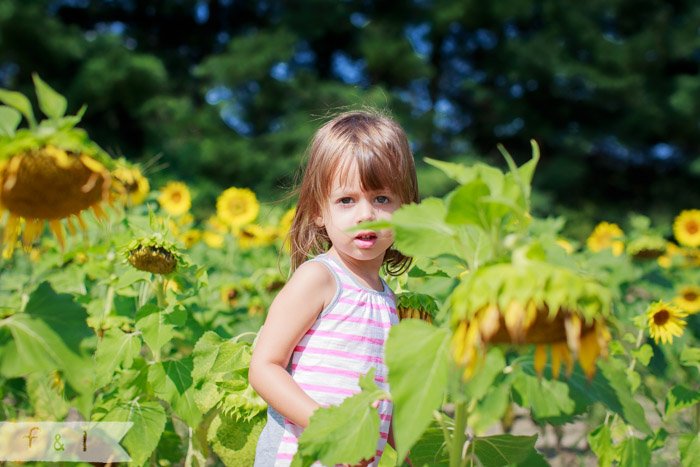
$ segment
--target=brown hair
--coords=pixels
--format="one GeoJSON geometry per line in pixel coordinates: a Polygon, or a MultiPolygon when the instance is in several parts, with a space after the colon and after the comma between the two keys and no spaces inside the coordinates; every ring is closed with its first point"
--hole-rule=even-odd
{"type": "MultiPolygon", "coordinates": [[[[336,173],[348,173],[343,169],[355,162],[359,171],[361,187],[365,191],[389,189],[398,195],[403,205],[419,201],[418,188],[413,155],[405,132],[397,122],[378,111],[363,110],[342,113],[326,123],[317,131],[311,143],[303,179],[298,189],[299,195],[297,209],[287,238],[291,248],[291,266],[292,272],[311,256],[322,253],[330,249],[331,243],[324,227],[317,226],[314,220],[322,210],[323,202],[330,197],[331,182],[336,173]]],[[[392,247],[385,253],[383,265],[386,272],[391,275],[399,275],[409,267],[411,259],[392,247]]]]}

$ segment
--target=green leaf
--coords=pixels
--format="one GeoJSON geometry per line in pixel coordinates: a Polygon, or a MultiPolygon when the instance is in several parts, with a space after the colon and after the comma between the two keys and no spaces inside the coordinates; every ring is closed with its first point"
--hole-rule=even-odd
{"type": "Polygon", "coordinates": [[[471,428],[476,435],[486,434],[504,415],[511,402],[510,391],[511,387],[509,379],[504,379],[500,383],[489,387],[487,392],[481,400],[477,403],[475,408],[470,414],[467,421],[467,425],[471,428]]]}
{"type": "Polygon", "coordinates": [[[458,250],[455,244],[455,235],[453,230],[445,223],[446,209],[443,201],[437,198],[426,198],[419,204],[413,204],[405,205],[394,213],[391,220],[394,229],[396,246],[402,253],[412,256],[423,256],[434,257],[443,254],[457,255],[458,250]]]}
{"type": "Polygon", "coordinates": [[[680,359],[680,363],[685,366],[692,366],[694,367],[700,365],[700,348],[688,346],[685,346],[681,353],[680,359]]]}
{"type": "Polygon", "coordinates": [[[201,413],[195,404],[192,375],[192,356],[180,359],[154,363],[150,366],[148,374],[148,381],[151,385],[155,395],[170,403],[175,413],[179,415],[190,427],[195,428],[201,418],[201,413]]]}
{"type": "Polygon", "coordinates": [[[467,184],[475,178],[476,174],[473,169],[465,165],[451,162],[447,162],[429,158],[424,158],[425,162],[441,170],[445,175],[461,184],[467,184]]]}
{"type": "Polygon", "coordinates": [[[165,409],[160,403],[153,401],[144,401],[135,400],[120,405],[109,411],[101,421],[133,422],[133,426],[129,430],[121,442],[128,452],[134,465],[144,465],[157,446],[165,427],[166,419],[165,409]]]}
{"type": "Polygon", "coordinates": [[[700,465],[700,435],[696,434],[687,434],[680,436],[678,442],[678,446],[680,454],[681,463],[683,467],[691,467],[700,465]]]}
{"type": "Polygon", "coordinates": [[[24,115],[32,128],[36,126],[36,123],[30,101],[22,94],[18,92],[0,89],[0,101],[9,106],[14,108],[24,115]]]}
{"type": "Polygon", "coordinates": [[[471,399],[481,399],[493,384],[496,378],[506,366],[506,362],[501,349],[497,347],[491,347],[487,352],[484,363],[476,373],[464,384],[463,391],[466,396],[471,399]]]}
{"type": "Polygon", "coordinates": [[[643,344],[639,349],[635,349],[630,351],[630,355],[638,360],[643,366],[648,366],[649,362],[653,356],[653,351],[652,347],[648,344],[643,344]]]}
{"type": "Polygon", "coordinates": [[[565,383],[560,381],[541,379],[525,373],[521,373],[514,379],[513,388],[519,394],[521,399],[518,403],[524,407],[530,406],[534,417],[541,420],[573,415],[575,411],[576,407],[575,401],[569,396],[569,386],[565,383]]]}
{"type": "Polygon", "coordinates": [[[588,434],[587,437],[589,444],[594,453],[598,456],[598,465],[601,467],[607,467],[611,466],[616,457],[616,453],[613,447],[610,428],[605,423],[588,434]]]}
{"type": "Polygon", "coordinates": [[[61,370],[72,387],[79,392],[92,392],[93,362],[81,347],[84,340],[94,335],[93,331],[86,325],[87,315],[85,309],[76,303],[71,295],[65,294],[56,294],[49,284],[44,282],[31,294],[24,313],[15,314],[0,321],[0,374],[8,378],[21,377],[36,371],[46,371],[61,370]]]}
{"type": "MultiPolygon", "coordinates": [[[[414,466],[417,467],[441,465],[449,465],[449,453],[445,443],[444,435],[442,429],[434,422],[429,428],[425,430],[421,436],[413,446],[409,456],[414,466]]],[[[450,418],[447,422],[451,422],[450,418]]]]}
{"type": "Polygon", "coordinates": [[[649,467],[651,460],[651,452],[645,440],[636,437],[632,437],[627,439],[622,443],[620,465],[627,467],[649,467]]]}
{"type": "Polygon", "coordinates": [[[47,84],[34,72],[32,76],[34,83],[39,107],[46,116],[52,119],[58,119],[64,116],[66,111],[67,103],[65,98],[54,90],[47,84]]]}
{"type": "Polygon", "coordinates": [[[5,136],[14,137],[17,128],[21,120],[21,114],[15,109],[11,107],[5,106],[0,106],[0,136],[5,136]]]}
{"type": "Polygon", "coordinates": [[[249,467],[254,464],[257,441],[267,421],[267,417],[265,413],[260,414],[250,420],[232,418],[219,413],[212,421],[207,434],[207,440],[211,445],[213,450],[219,457],[226,467],[249,467]]]}
{"type": "Polygon", "coordinates": [[[421,434],[428,426],[432,418],[433,411],[439,408],[443,398],[443,393],[447,384],[449,355],[448,354],[450,335],[445,329],[437,328],[419,320],[406,320],[392,327],[386,345],[385,354],[386,363],[389,369],[388,379],[394,404],[394,435],[398,456],[402,459],[421,434]]]}
{"type": "Polygon", "coordinates": [[[317,460],[326,465],[345,463],[353,465],[364,459],[369,459],[375,456],[379,433],[380,420],[377,410],[371,406],[374,401],[390,397],[387,393],[377,387],[374,381],[374,368],[368,374],[360,377],[359,383],[362,391],[344,400],[339,406],[321,407],[312,414],[309,425],[299,438],[299,449],[292,463],[306,467],[311,465],[317,460]]]}
{"type": "Polygon", "coordinates": [[[137,333],[126,333],[118,329],[113,328],[106,331],[101,342],[99,342],[96,352],[96,387],[101,387],[107,384],[113,376],[116,369],[120,366],[126,369],[130,368],[133,362],[134,357],[139,355],[141,348],[141,341],[137,333]]]}
{"type": "Polygon", "coordinates": [[[158,352],[162,346],[171,340],[174,335],[173,331],[176,327],[184,325],[187,315],[185,308],[180,305],[174,306],[170,306],[162,310],[156,305],[149,304],[144,306],[136,312],[135,319],[136,328],[143,332],[143,338],[146,343],[153,352],[158,352]]]}
{"type": "Polygon", "coordinates": [[[479,202],[480,199],[489,195],[490,193],[489,187],[482,180],[475,180],[456,189],[450,198],[446,215],[444,219],[447,223],[457,224],[476,225],[488,230],[491,219],[488,219],[488,214],[483,204],[479,202]]]}
{"type": "MultiPolygon", "coordinates": [[[[646,419],[644,410],[640,404],[634,400],[627,378],[625,365],[618,359],[610,358],[606,360],[600,358],[597,362],[598,370],[593,379],[589,382],[577,363],[572,374],[565,382],[571,389],[570,396],[577,400],[581,400],[587,403],[600,402],[610,410],[621,416],[623,420],[648,435],[652,435],[652,431],[646,419]]],[[[535,375],[531,355],[516,360],[528,374],[535,375]]],[[[548,374],[549,363],[545,368],[545,374],[548,374]]]]}
{"type": "Polygon", "coordinates": [[[516,436],[507,434],[484,437],[478,437],[472,440],[467,449],[468,453],[477,457],[481,465],[492,467],[498,467],[516,464],[525,460],[532,454],[538,435],[528,436],[516,436]]]}
{"type": "Polygon", "coordinates": [[[700,402],[700,391],[692,390],[680,385],[676,385],[667,393],[665,409],[665,417],[668,418],[673,413],[677,411],[691,406],[699,402],[700,402]]]}

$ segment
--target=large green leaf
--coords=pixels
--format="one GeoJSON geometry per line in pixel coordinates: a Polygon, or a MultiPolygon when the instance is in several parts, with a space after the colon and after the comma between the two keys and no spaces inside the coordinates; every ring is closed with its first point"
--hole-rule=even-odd
{"type": "Polygon", "coordinates": [[[148,378],[155,395],[170,403],[175,413],[179,415],[190,427],[195,428],[201,418],[201,412],[195,404],[193,382],[191,374],[193,365],[192,356],[175,360],[169,360],[152,364],[149,369],[148,378]]]}
{"type": "Polygon", "coordinates": [[[470,441],[467,452],[476,457],[481,465],[492,467],[497,467],[520,463],[533,454],[534,446],[538,436],[517,436],[506,434],[475,438],[470,441]]]}
{"type": "Polygon", "coordinates": [[[501,349],[497,347],[493,347],[488,350],[484,362],[484,364],[480,366],[479,370],[466,381],[463,387],[463,391],[466,396],[471,399],[481,399],[486,394],[498,375],[501,374],[506,365],[506,362],[501,349]]]}
{"type": "Polygon", "coordinates": [[[665,417],[668,418],[673,413],[684,408],[686,408],[700,402],[700,391],[692,390],[680,385],[678,385],[671,388],[671,390],[667,393],[665,409],[665,417]]]}
{"type": "Polygon", "coordinates": [[[683,467],[692,467],[700,465],[700,434],[686,434],[681,436],[678,441],[678,447],[679,449],[681,462],[683,467]]]}
{"type": "Polygon", "coordinates": [[[180,305],[172,306],[162,309],[154,305],[150,304],[142,307],[136,312],[135,321],[136,328],[143,332],[143,338],[146,343],[153,352],[159,352],[160,348],[172,339],[175,327],[182,326],[186,322],[187,314],[185,308],[180,305]]]}
{"type": "Polygon", "coordinates": [[[375,456],[379,433],[380,420],[377,410],[371,406],[373,402],[380,399],[388,398],[389,394],[377,387],[374,381],[374,368],[368,374],[360,377],[359,384],[363,391],[344,400],[340,405],[317,409],[312,415],[309,425],[299,438],[299,449],[293,460],[292,466],[308,467],[318,460],[325,465],[333,465],[341,463],[354,465],[363,459],[369,459],[375,456]]]}
{"type": "Polygon", "coordinates": [[[627,467],[649,467],[651,460],[651,451],[645,440],[632,436],[621,443],[621,452],[620,465],[627,467]]]}
{"type": "MultiPolygon", "coordinates": [[[[592,380],[588,380],[577,364],[569,379],[564,380],[570,388],[570,394],[576,401],[582,400],[589,404],[595,402],[600,402],[610,410],[621,416],[623,420],[648,435],[652,435],[652,431],[646,419],[643,408],[633,397],[626,374],[626,366],[618,359],[611,357],[606,360],[600,358],[597,362],[598,370],[592,380]]],[[[535,375],[531,356],[518,358],[517,363],[523,366],[524,371],[531,375],[535,375]]],[[[551,375],[550,364],[546,364],[544,372],[545,376],[551,375]]]]}
{"type": "Polygon", "coordinates": [[[440,407],[448,378],[449,360],[448,352],[450,336],[448,331],[418,320],[406,320],[391,329],[386,345],[386,362],[389,369],[388,379],[394,404],[393,428],[398,456],[402,458],[429,425],[434,411],[440,407]]]}
{"type": "Polygon", "coordinates": [[[479,202],[480,198],[490,195],[489,187],[482,180],[475,180],[458,188],[450,197],[445,221],[450,223],[457,224],[476,225],[487,229],[490,223],[487,211],[482,203],[479,202]]]}
{"type": "Polygon", "coordinates": [[[160,403],[152,401],[141,401],[137,400],[121,404],[109,411],[101,421],[133,422],[133,426],[128,431],[121,443],[126,449],[131,457],[134,466],[144,465],[158,444],[165,427],[166,419],[165,409],[160,403]]]}
{"type": "Polygon", "coordinates": [[[0,106],[0,136],[5,136],[14,137],[17,128],[21,120],[21,114],[15,109],[11,107],[7,106],[0,106]]]}
{"type": "Polygon", "coordinates": [[[219,388],[217,383],[236,379],[238,375],[245,381],[244,374],[250,364],[251,350],[248,344],[231,342],[221,337],[213,331],[208,331],[200,338],[195,346],[193,354],[194,358],[192,376],[194,380],[195,394],[195,401],[202,412],[206,412],[216,405],[227,393],[219,388]]]}
{"type": "Polygon", "coordinates": [[[126,333],[118,329],[114,328],[106,331],[96,350],[96,387],[101,387],[107,384],[112,377],[116,369],[120,366],[126,369],[131,367],[134,357],[139,355],[141,348],[141,340],[136,333],[126,333]]]}
{"type": "Polygon", "coordinates": [[[427,466],[431,467],[437,465],[449,465],[449,452],[446,445],[442,429],[434,422],[430,427],[425,430],[416,442],[411,449],[409,456],[414,467],[422,467],[427,466]]]}
{"type": "Polygon", "coordinates": [[[413,256],[426,256],[433,257],[442,254],[456,254],[455,237],[454,231],[445,223],[446,209],[443,201],[437,198],[426,198],[419,204],[412,204],[404,206],[393,214],[391,222],[394,228],[397,248],[405,254],[413,256]]]}
{"type": "Polygon", "coordinates": [[[64,116],[66,110],[67,104],[65,97],[58,93],[42,80],[40,78],[37,73],[33,73],[32,76],[34,83],[39,107],[46,116],[52,119],[58,119],[64,116]]]}
{"type": "Polygon", "coordinates": [[[518,404],[522,406],[531,408],[533,416],[539,420],[558,419],[566,422],[576,411],[576,403],[570,396],[570,387],[565,383],[560,381],[544,379],[539,379],[532,375],[525,373],[521,373],[515,379],[513,383],[513,389],[519,396],[518,404]]]}
{"type": "Polygon", "coordinates": [[[92,331],[86,324],[87,316],[85,309],[76,303],[69,294],[56,294],[49,284],[44,281],[31,295],[24,312],[15,314],[0,321],[0,374],[8,378],[20,377],[36,371],[47,371],[60,370],[74,389],[80,392],[92,392],[93,366],[92,361],[81,347],[84,340],[94,335],[92,331]]]}
{"type": "Polygon", "coordinates": [[[0,89],[0,101],[7,105],[16,109],[23,114],[32,127],[36,125],[36,123],[30,101],[21,93],[4,89],[0,89]]]}
{"type": "Polygon", "coordinates": [[[259,436],[267,421],[266,413],[262,413],[250,420],[246,420],[228,417],[219,412],[212,421],[208,431],[207,438],[213,449],[226,467],[250,467],[254,464],[256,446],[259,436]]]}
{"type": "Polygon", "coordinates": [[[605,423],[588,434],[587,437],[589,444],[594,453],[598,456],[598,465],[601,467],[607,467],[611,466],[616,457],[616,453],[612,443],[612,438],[610,428],[605,423]]]}

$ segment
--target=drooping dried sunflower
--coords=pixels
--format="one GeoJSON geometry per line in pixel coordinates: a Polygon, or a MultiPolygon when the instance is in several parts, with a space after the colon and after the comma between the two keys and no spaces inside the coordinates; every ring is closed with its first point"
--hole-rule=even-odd
{"type": "Polygon", "coordinates": [[[397,313],[400,320],[409,319],[420,319],[425,321],[431,323],[438,310],[437,304],[432,296],[414,292],[404,292],[397,294],[397,313]]]}
{"type": "Polygon", "coordinates": [[[23,227],[22,241],[27,249],[42,232],[45,221],[63,248],[64,234],[61,220],[65,218],[70,232],[74,234],[75,228],[70,219],[75,218],[85,232],[86,227],[81,215],[84,210],[91,209],[99,219],[107,217],[100,204],[104,201],[111,202],[112,177],[109,170],[113,164],[111,158],[89,138],[83,130],[74,127],[80,120],[85,110],[85,106],[74,116],[65,116],[66,104],[65,98],[53,90],[36,75],[33,75],[39,107],[48,118],[36,124],[30,101],[21,93],[0,89],[0,101],[8,105],[0,106],[0,209],[8,211],[2,242],[5,247],[3,256],[10,257],[23,227]],[[29,127],[18,129],[22,114],[29,127]]]}
{"type": "Polygon", "coordinates": [[[577,357],[585,374],[590,380],[595,372],[595,359],[607,355],[607,342],[611,339],[604,320],[609,312],[611,298],[608,290],[596,282],[568,269],[542,262],[533,262],[519,265],[509,263],[486,266],[464,277],[451,296],[455,332],[452,345],[454,359],[464,370],[464,378],[470,378],[485,354],[485,343],[536,344],[535,369],[541,375],[547,360],[546,345],[551,345],[553,378],[558,378],[561,363],[565,363],[569,372],[573,369],[573,359],[577,357]]]}
{"type": "Polygon", "coordinates": [[[156,233],[148,238],[139,238],[131,241],[124,249],[124,254],[129,263],[137,269],[155,274],[167,275],[176,271],[177,267],[184,265],[185,261],[174,243],[163,238],[162,234],[156,233]]]}

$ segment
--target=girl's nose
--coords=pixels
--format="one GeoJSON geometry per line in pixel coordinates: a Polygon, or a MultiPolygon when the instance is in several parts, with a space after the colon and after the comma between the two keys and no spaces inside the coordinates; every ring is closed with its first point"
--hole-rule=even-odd
{"type": "Polygon", "coordinates": [[[376,216],[375,212],[374,207],[371,202],[365,201],[361,201],[358,206],[358,211],[357,222],[358,224],[362,222],[367,221],[375,220],[375,216],[376,216]]]}

